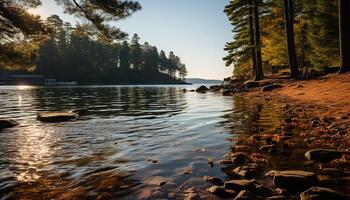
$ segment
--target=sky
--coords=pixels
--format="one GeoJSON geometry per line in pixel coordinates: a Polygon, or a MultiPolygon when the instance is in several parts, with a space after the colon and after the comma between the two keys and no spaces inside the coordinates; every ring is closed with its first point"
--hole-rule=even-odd
{"type": "MultiPolygon", "coordinates": [[[[232,40],[231,26],[226,16],[223,12],[224,7],[230,0],[138,0],[142,6],[142,10],[135,13],[130,17],[124,20],[112,23],[131,36],[136,32],[140,37],[142,43],[146,41],[160,49],[164,50],[167,52],[172,51],[181,58],[182,62],[186,64],[189,78],[221,79],[231,76],[232,72],[232,67],[226,67],[222,59],[225,55],[224,48],[226,42],[232,40]]],[[[59,15],[64,21],[68,21],[73,24],[80,21],[79,19],[63,14],[62,9],[58,7],[54,0],[42,0],[43,5],[31,11],[31,12],[42,15],[43,18],[55,14],[59,15]]]]}

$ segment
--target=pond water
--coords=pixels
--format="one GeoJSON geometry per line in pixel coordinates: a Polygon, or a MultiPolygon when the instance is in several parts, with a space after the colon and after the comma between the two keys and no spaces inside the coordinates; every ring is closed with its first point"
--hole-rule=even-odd
{"type": "Polygon", "coordinates": [[[279,114],[273,112],[268,105],[248,106],[241,98],[211,93],[203,94],[192,92],[183,92],[182,88],[193,89],[198,86],[122,86],[66,87],[4,87],[0,88],[0,118],[10,118],[18,121],[20,126],[0,131],[0,199],[72,199],[76,198],[95,199],[102,194],[112,195],[114,199],[145,199],[150,198],[183,199],[188,189],[193,187],[205,189],[208,185],[201,177],[209,175],[225,178],[224,168],[218,164],[213,167],[208,165],[208,159],[221,160],[235,142],[229,139],[236,135],[249,133],[258,127],[265,130],[273,130],[278,124],[279,114]],[[44,123],[36,120],[36,113],[43,111],[61,111],[78,108],[89,108],[89,113],[74,121],[61,123],[44,123]]]}

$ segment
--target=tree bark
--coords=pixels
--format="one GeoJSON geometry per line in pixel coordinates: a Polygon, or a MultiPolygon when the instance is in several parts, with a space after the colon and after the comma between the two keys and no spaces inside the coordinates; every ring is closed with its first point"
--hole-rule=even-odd
{"type": "Polygon", "coordinates": [[[261,47],[260,34],[259,15],[259,11],[258,4],[257,0],[253,0],[254,16],[254,20],[255,38],[255,45],[256,57],[257,69],[257,73],[255,77],[255,80],[259,80],[263,79],[263,73],[262,62],[261,47]]]}
{"type": "Polygon", "coordinates": [[[254,9],[252,5],[252,0],[250,0],[249,15],[249,25],[250,39],[251,51],[251,55],[253,63],[252,70],[252,79],[255,80],[256,80],[257,77],[256,77],[258,73],[257,74],[257,69],[256,52],[255,44],[254,27],[254,20],[253,22],[254,9]]]}
{"type": "Polygon", "coordinates": [[[285,26],[287,38],[287,44],[288,56],[291,78],[297,78],[299,74],[299,71],[297,61],[295,46],[294,31],[294,9],[293,0],[284,0],[284,8],[285,22],[285,26]]]}
{"type": "Polygon", "coordinates": [[[350,18],[350,0],[339,0],[339,31],[340,51],[340,61],[341,61],[340,65],[340,69],[339,73],[344,73],[350,71],[350,26],[349,22],[350,18]]]}

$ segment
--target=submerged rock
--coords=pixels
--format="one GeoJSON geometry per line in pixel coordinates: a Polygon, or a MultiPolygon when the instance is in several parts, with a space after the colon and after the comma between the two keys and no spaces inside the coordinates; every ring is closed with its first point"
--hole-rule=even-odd
{"type": "Polygon", "coordinates": [[[14,120],[10,119],[0,119],[0,130],[3,129],[7,128],[11,128],[17,126],[19,123],[14,120]]]}
{"type": "Polygon", "coordinates": [[[197,91],[195,92],[203,93],[207,93],[205,92],[209,91],[209,87],[208,89],[207,87],[203,85],[201,86],[195,90],[197,91]]]}
{"type": "Polygon", "coordinates": [[[263,87],[261,90],[262,92],[269,91],[270,91],[284,87],[283,85],[273,84],[272,85],[268,85],[263,87]]]}
{"type": "Polygon", "coordinates": [[[39,113],[37,116],[37,120],[44,122],[63,122],[72,120],[77,118],[79,116],[75,113],[69,112],[45,112],[43,113],[39,113]]]}
{"type": "Polygon", "coordinates": [[[311,188],[307,190],[300,194],[300,199],[303,200],[346,200],[350,199],[350,196],[334,190],[328,188],[318,187],[311,187],[311,188]]]}
{"type": "Polygon", "coordinates": [[[218,186],[222,186],[224,183],[220,178],[216,177],[206,176],[204,179],[208,182],[212,183],[214,185],[218,186]]]}
{"type": "Polygon", "coordinates": [[[69,111],[69,113],[74,113],[80,115],[84,115],[88,114],[89,110],[88,112],[88,109],[84,108],[80,108],[78,109],[74,109],[69,111]]]}
{"type": "Polygon", "coordinates": [[[342,157],[342,153],[338,151],[330,149],[312,149],[314,150],[307,151],[305,154],[306,159],[314,161],[329,162],[333,160],[338,159],[342,157]]]}
{"type": "Polygon", "coordinates": [[[225,189],[230,190],[234,190],[238,191],[243,190],[250,190],[256,187],[254,181],[250,180],[242,179],[236,179],[238,180],[234,180],[226,181],[224,184],[225,189]]]}
{"type": "Polygon", "coordinates": [[[273,171],[275,170],[269,172],[265,175],[270,176],[274,177],[273,178],[274,185],[277,187],[284,188],[292,192],[299,192],[303,191],[308,188],[317,184],[318,183],[318,179],[316,174],[312,172],[305,171],[299,170],[273,171]]]}

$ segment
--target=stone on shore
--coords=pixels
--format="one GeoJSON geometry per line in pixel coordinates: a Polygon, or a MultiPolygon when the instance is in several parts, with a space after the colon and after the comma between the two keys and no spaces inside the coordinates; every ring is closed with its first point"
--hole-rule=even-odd
{"type": "Polygon", "coordinates": [[[257,195],[256,195],[253,193],[246,190],[242,190],[234,199],[235,200],[253,200],[251,199],[258,200],[262,200],[265,199],[261,197],[257,195]]]}
{"type": "Polygon", "coordinates": [[[241,179],[236,179],[238,180],[234,180],[226,181],[224,184],[225,189],[230,190],[234,190],[238,191],[243,190],[250,190],[254,188],[255,188],[255,182],[251,180],[241,179]]]}
{"type": "Polygon", "coordinates": [[[17,126],[19,123],[14,120],[10,119],[0,119],[0,129],[11,128],[17,126]]]}
{"type": "Polygon", "coordinates": [[[220,178],[216,177],[206,176],[205,179],[206,181],[212,183],[214,185],[218,186],[222,186],[224,183],[220,178]]]}
{"type": "Polygon", "coordinates": [[[247,81],[244,83],[246,87],[250,89],[251,88],[259,87],[260,85],[261,84],[257,81],[247,81]]]}
{"type": "Polygon", "coordinates": [[[273,177],[273,181],[275,186],[280,188],[284,188],[291,192],[301,192],[307,189],[316,184],[318,184],[318,179],[316,174],[312,172],[310,172],[299,170],[294,170],[278,171],[272,170],[274,171],[271,171],[266,174],[267,176],[271,176],[273,177]]]}
{"type": "Polygon", "coordinates": [[[234,196],[235,194],[235,192],[231,190],[229,191],[225,190],[225,188],[218,186],[213,186],[209,188],[208,187],[207,191],[214,195],[215,195],[221,198],[229,198],[234,196]]]}
{"type": "Polygon", "coordinates": [[[257,176],[262,173],[262,169],[260,167],[253,165],[249,165],[245,166],[241,166],[234,169],[233,172],[243,177],[249,178],[253,178],[257,176]]]}
{"type": "Polygon", "coordinates": [[[305,154],[306,159],[314,161],[329,162],[333,160],[338,159],[342,157],[342,153],[338,151],[330,149],[312,149],[314,150],[307,151],[305,154]]]}
{"type": "Polygon", "coordinates": [[[270,91],[284,87],[283,85],[273,84],[265,86],[260,90],[263,92],[270,91]]]}
{"type": "Polygon", "coordinates": [[[240,165],[246,164],[248,160],[248,155],[246,153],[238,152],[236,153],[234,153],[230,155],[230,156],[232,160],[233,164],[240,165]]]}
{"type": "Polygon", "coordinates": [[[214,92],[217,92],[221,90],[222,88],[223,90],[223,86],[221,85],[212,85],[214,86],[210,86],[209,89],[214,92]]]}
{"type": "Polygon", "coordinates": [[[63,122],[72,120],[77,118],[79,116],[75,113],[69,112],[45,112],[43,113],[39,113],[37,116],[37,120],[44,122],[63,122]]]}
{"type": "Polygon", "coordinates": [[[229,89],[221,89],[220,91],[223,96],[229,96],[233,95],[234,91],[235,90],[229,89]]]}
{"type": "Polygon", "coordinates": [[[201,93],[207,93],[205,92],[209,91],[209,87],[208,89],[207,87],[203,85],[196,89],[196,92],[201,93]]]}
{"type": "Polygon", "coordinates": [[[311,188],[307,190],[300,194],[300,199],[303,200],[346,200],[350,199],[350,196],[334,190],[328,188],[318,187],[311,187],[311,188]]]}

